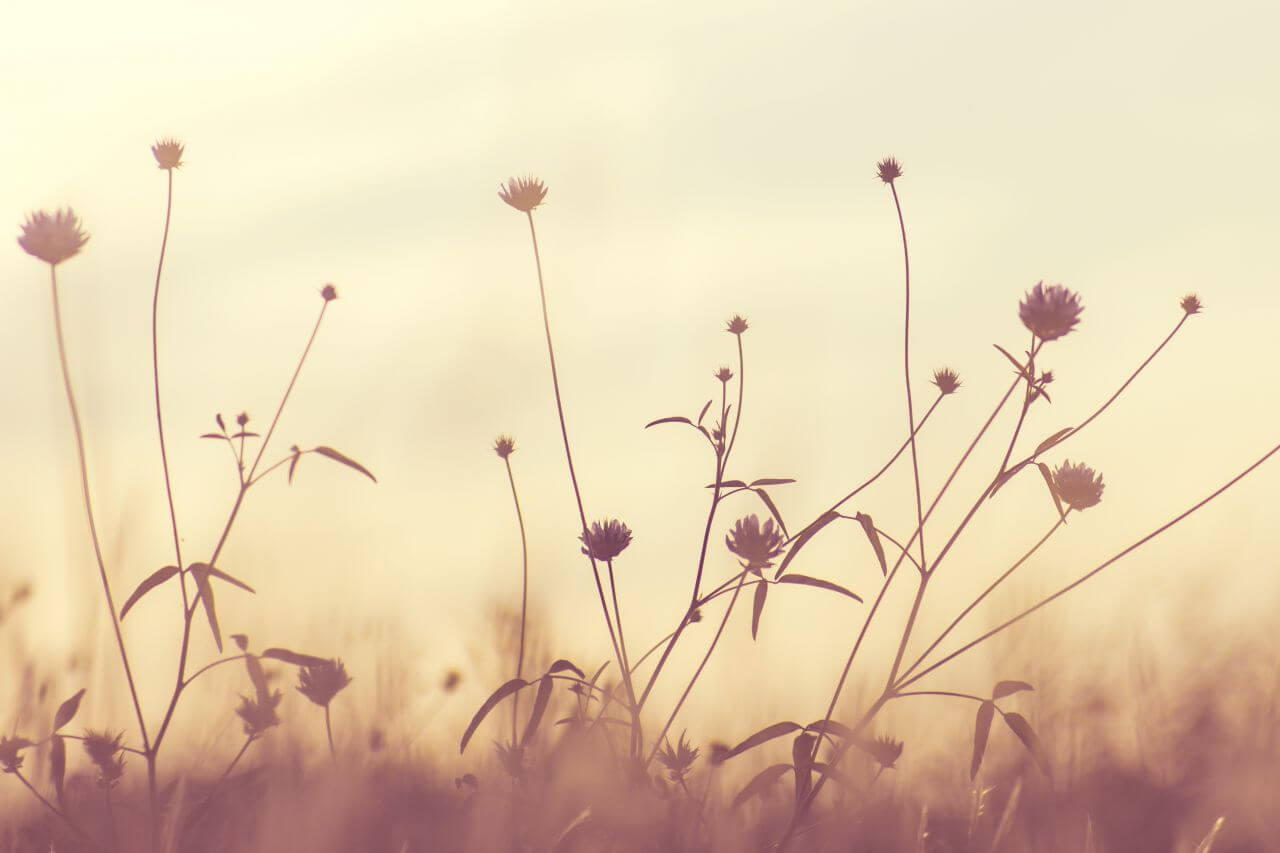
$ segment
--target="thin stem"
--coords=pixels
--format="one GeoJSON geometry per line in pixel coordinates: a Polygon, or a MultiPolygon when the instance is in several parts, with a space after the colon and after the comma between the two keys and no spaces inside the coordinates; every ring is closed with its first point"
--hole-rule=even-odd
{"type": "Polygon", "coordinates": [[[679,712],[705,668],[721,637],[743,586],[747,574],[745,570],[740,576],[732,597],[713,639],[695,672],[659,733],[655,739],[653,748],[645,762],[645,768],[651,763],[679,712]]]}
{"type": "Polygon", "coordinates": [[[909,433],[918,523],[920,530],[919,538],[920,564],[922,574],[927,571],[928,565],[925,554],[925,545],[923,527],[924,521],[917,449],[915,436],[916,430],[913,407],[910,365],[910,267],[908,246],[904,219],[896,185],[893,181],[889,181],[900,226],[904,259],[905,293],[904,328],[904,373],[909,424],[909,433]]]}
{"type": "MultiPolygon", "coordinates": [[[[924,651],[901,675],[907,678],[950,633],[971,612],[1035,553],[1065,522],[1065,514],[1057,519],[1047,532],[1008,569],[994,581],[966,607],[955,618],[924,651]]],[[[1066,515],[1072,511],[1068,508],[1066,515]]]]}
{"type": "Polygon", "coordinates": [[[148,734],[123,638],[102,552],[90,495],[88,466],[82,427],[71,380],[62,325],[55,265],[50,264],[51,286],[54,320],[58,351],[67,398],[73,425],[79,465],[83,501],[93,548],[108,609],[120,656],[122,661],[144,748],[149,745],[148,734]]]}
{"type": "Polygon", "coordinates": [[[326,734],[332,762],[336,765],[336,751],[334,745],[331,722],[330,706],[327,702],[324,706],[326,734]]]}
{"type": "MultiPolygon", "coordinates": [[[[329,300],[325,299],[307,343],[274,415],[268,430],[263,439],[258,452],[246,478],[247,481],[253,481],[253,476],[265,453],[286,404],[295,385],[312,346],[315,340],[329,304],[329,300]]],[[[213,565],[213,558],[209,563],[213,565]]],[[[242,426],[241,432],[245,431],[242,426]]]]}
{"type": "Polygon", "coordinates": [[[257,735],[250,735],[232,760],[217,780],[206,797],[188,818],[183,831],[190,830],[198,823],[210,806],[224,783],[253,742],[257,739],[257,735]]]}
{"type": "MultiPolygon", "coordinates": [[[[522,553],[522,587],[519,644],[515,678],[522,678],[526,635],[528,588],[528,553],[526,532],[521,508],[509,457],[504,457],[518,522],[522,553]]],[[[516,742],[518,735],[518,722],[520,693],[516,692],[513,703],[512,726],[512,743],[516,742]]]]}
{"type": "Polygon", "coordinates": [[[990,700],[986,698],[972,694],[949,691],[925,691],[895,692],[894,698],[901,698],[917,696],[931,696],[957,698],[983,703],[990,700]]]}
{"type": "Polygon", "coordinates": [[[242,654],[227,658],[223,658],[212,662],[202,667],[186,678],[183,684],[184,688],[188,686],[198,678],[202,674],[220,665],[248,658],[249,654],[242,654]]]}
{"type": "Polygon", "coordinates": [[[1182,521],[1218,497],[1258,468],[1280,450],[1280,443],[1222,486],[1186,510],[1120,551],[1081,577],[945,657],[898,685],[904,687],[915,682],[964,653],[1003,631],[1081,585],[1113,564],[1182,521]]]}
{"type": "Polygon", "coordinates": [[[50,811],[64,822],[67,826],[84,839],[92,843],[92,837],[64,812],[44,797],[26,778],[19,770],[15,770],[14,774],[25,787],[50,811]]]}
{"type": "MultiPolygon", "coordinates": [[[[637,703],[626,647],[622,616],[617,591],[612,559],[607,559],[607,565],[610,589],[621,657],[624,677],[623,681],[628,693],[628,700],[632,709],[633,725],[633,741],[640,736],[640,709],[637,703]]],[[[640,746],[633,742],[632,749],[633,753],[638,752],[640,746]]]]}

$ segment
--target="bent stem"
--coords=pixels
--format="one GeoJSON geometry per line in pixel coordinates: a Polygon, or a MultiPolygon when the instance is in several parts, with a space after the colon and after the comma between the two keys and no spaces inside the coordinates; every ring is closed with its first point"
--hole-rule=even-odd
{"type": "Polygon", "coordinates": [[[328,744],[332,762],[336,765],[336,751],[334,745],[331,722],[330,706],[327,702],[324,706],[325,725],[328,744]]]}
{"type": "Polygon", "coordinates": [[[189,817],[184,827],[184,831],[189,831],[198,823],[210,806],[223,785],[238,763],[245,754],[252,743],[257,739],[258,735],[249,735],[245,742],[232,760],[217,780],[206,797],[189,817]]]}
{"type": "Polygon", "coordinates": [[[62,323],[55,265],[50,264],[52,301],[56,338],[64,385],[73,425],[79,465],[83,501],[94,553],[120,656],[124,669],[141,736],[145,749],[149,748],[148,734],[123,637],[102,552],[90,495],[89,476],[82,426],[70,376],[62,323]]]}
{"type": "MultiPolygon", "coordinates": [[[[510,483],[520,534],[522,558],[522,587],[519,641],[515,678],[522,678],[525,649],[528,590],[528,554],[526,533],[523,517],[509,457],[505,457],[504,461],[510,483]]],[[[512,729],[512,743],[516,742],[518,735],[518,723],[520,694],[518,690],[513,698],[512,729]]]]}

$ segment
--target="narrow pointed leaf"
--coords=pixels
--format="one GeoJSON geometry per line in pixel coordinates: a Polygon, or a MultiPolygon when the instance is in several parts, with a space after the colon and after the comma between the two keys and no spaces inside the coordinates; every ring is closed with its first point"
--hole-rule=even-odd
{"type": "Polygon", "coordinates": [[[1020,463],[1006,470],[999,475],[994,482],[991,488],[989,496],[993,496],[1011,479],[1023,468],[1025,463],[1020,463]]]}
{"type": "Polygon", "coordinates": [[[292,455],[288,470],[288,481],[291,485],[293,479],[296,467],[303,452],[295,445],[291,449],[292,455]]]}
{"type": "Polygon", "coordinates": [[[828,735],[834,735],[846,739],[854,737],[854,732],[845,725],[833,720],[818,720],[806,727],[807,731],[828,735]]]}
{"type": "Polygon", "coordinates": [[[245,659],[247,672],[255,689],[256,696],[260,702],[268,698],[270,693],[265,673],[258,657],[254,655],[246,655],[245,659]]]}
{"type": "Polygon", "coordinates": [[[997,700],[1016,693],[1024,691],[1034,691],[1034,687],[1030,684],[1023,681],[1005,680],[997,683],[993,690],[992,699],[997,700]]]}
{"type": "Polygon", "coordinates": [[[1057,444],[1063,439],[1074,431],[1074,427],[1067,427],[1056,432],[1038,445],[1032,455],[1034,457],[1051,448],[1057,444]]]}
{"type": "Polygon", "coordinates": [[[50,764],[52,780],[55,788],[57,798],[60,803],[63,798],[66,764],[66,749],[64,737],[55,734],[51,738],[50,764]]]}
{"type": "Polygon", "coordinates": [[[650,422],[645,425],[646,429],[656,425],[667,423],[682,423],[690,425],[695,425],[687,417],[681,416],[673,416],[669,417],[661,418],[650,422]]]}
{"type": "Polygon", "coordinates": [[[198,596],[202,604],[219,653],[221,654],[223,647],[217,618],[212,586],[209,581],[207,564],[193,563],[189,568],[189,572],[193,577],[197,586],[198,596]]]}
{"type": "Polygon", "coordinates": [[[1039,738],[1025,718],[1016,713],[1009,712],[1003,714],[1006,723],[1022,742],[1044,775],[1048,778],[1052,775],[1048,757],[1039,738]]]}
{"type": "Polygon", "coordinates": [[[860,512],[855,514],[855,518],[861,526],[873,549],[882,570],[882,576],[887,575],[887,564],[883,546],[873,520],[869,515],[860,512]]]}
{"type": "Polygon", "coordinates": [[[735,797],[731,805],[731,810],[735,810],[751,799],[764,793],[780,779],[787,772],[793,769],[790,764],[775,764],[758,773],[735,797]]]}
{"type": "Polygon", "coordinates": [[[586,677],[583,671],[566,659],[560,659],[551,664],[547,671],[548,675],[564,671],[571,671],[580,678],[586,679],[586,677]]]}
{"type": "Polygon", "coordinates": [[[538,726],[545,711],[551,695],[554,682],[550,676],[543,676],[539,681],[539,686],[532,709],[521,740],[521,746],[527,745],[536,733],[538,726]]]}
{"type": "Polygon", "coordinates": [[[754,734],[723,754],[721,761],[726,760],[747,751],[768,741],[791,733],[800,730],[801,726],[793,722],[785,721],[771,725],[754,734]]]}
{"type": "Polygon", "coordinates": [[[246,634],[239,633],[235,634],[232,634],[231,637],[235,642],[242,652],[247,652],[249,640],[246,634]]]}
{"type": "Polygon", "coordinates": [[[792,478],[762,478],[753,481],[749,484],[751,487],[779,485],[795,483],[797,481],[792,478]]]}
{"type": "Polygon", "coordinates": [[[261,657],[277,660],[301,667],[325,665],[329,662],[325,659],[318,657],[294,652],[283,648],[273,647],[263,651],[261,657]]]}
{"type": "Polygon", "coordinates": [[[207,574],[225,581],[246,591],[256,594],[254,589],[245,583],[214,567],[210,566],[206,566],[207,574]]]}
{"type": "Polygon", "coordinates": [[[1057,510],[1061,518],[1065,520],[1065,512],[1055,483],[1051,471],[1046,463],[1038,462],[1036,464],[1054,501],[1057,510]]]}
{"type": "Polygon", "coordinates": [[[73,719],[77,712],[82,698],[86,691],[83,688],[74,695],[62,703],[57,710],[55,714],[52,728],[55,732],[67,724],[73,719]]]}
{"type": "Polygon", "coordinates": [[[260,437],[258,433],[254,432],[240,431],[231,436],[232,439],[239,438],[260,437]]]}
{"type": "Polygon", "coordinates": [[[149,591],[177,574],[179,570],[177,566],[170,565],[160,568],[142,581],[125,602],[120,611],[120,618],[123,619],[129,610],[149,591]]]}
{"type": "Polygon", "coordinates": [[[1025,376],[1027,371],[1025,367],[1007,351],[1004,348],[997,344],[992,345],[1010,361],[1017,371],[1020,376],[1025,376]]]}
{"type": "Polygon", "coordinates": [[[376,483],[377,479],[369,470],[359,463],[336,450],[330,447],[324,446],[319,446],[312,449],[317,453],[338,462],[363,474],[376,483]]]}
{"type": "Polygon", "coordinates": [[[229,440],[228,436],[224,434],[216,433],[207,433],[200,436],[201,439],[218,439],[229,440]]]}
{"type": "Polygon", "coordinates": [[[824,513],[796,536],[795,541],[782,561],[775,575],[775,580],[780,578],[794,558],[809,540],[828,524],[840,517],[838,512],[831,510],[824,513]]]}
{"type": "Polygon", "coordinates": [[[215,421],[219,427],[224,434],[226,429],[225,423],[220,413],[215,415],[215,421]]]}
{"type": "Polygon", "coordinates": [[[763,488],[756,487],[752,489],[761,499],[777,522],[782,532],[784,537],[789,538],[789,534],[786,527],[780,512],[770,497],[763,488]]]}
{"type": "Polygon", "coordinates": [[[476,730],[493,708],[508,696],[513,694],[530,683],[522,679],[516,678],[505,683],[496,690],[484,703],[474,716],[463,735],[460,745],[460,753],[464,752],[467,745],[476,730]]]}
{"type": "Polygon", "coordinates": [[[700,412],[697,420],[697,424],[701,424],[703,420],[713,401],[709,399],[700,412]]]}
{"type": "Polygon", "coordinates": [[[769,584],[763,580],[759,580],[756,584],[756,589],[754,595],[751,630],[753,640],[757,639],[759,624],[763,608],[767,598],[769,584]]]}
{"type": "Polygon", "coordinates": [[[995,711],[995,707],[992,701],[984,701],[979,707],[976,715],[974,741],[971,763],[971,780],[975,779],[984,757],[989,738],[990,730],[995,711]]]}
{"type": "Polygon", "coordinates": [[[805,585],[838,593],[851,598],[859,602],[863,601],[862,597],[839,585],[829,581],[804,575],[794,573],[778,579],[777,583],[784,583],[805,585]]]}
{"type": "Polygon", "coordinates": [[[716,488],[718,485],[721,489],[736,488],[746,488],[747,484],[741,480],[734,479],[720,482],[708,484],[705,488],[712,489],[716,488]]]}

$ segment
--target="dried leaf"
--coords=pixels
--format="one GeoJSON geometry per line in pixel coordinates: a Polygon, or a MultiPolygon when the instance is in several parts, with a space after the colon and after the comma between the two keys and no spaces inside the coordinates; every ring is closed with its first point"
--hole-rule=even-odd
{"type": "Polygon", "coordinates": [[[1042,772],[1047,778],[1052,776],[1048,757],[1039,738],[1025,718],[1016,713],[1009,712],[1003,714],[1005,722],[1023,743],[1042,772]]]}
{"type": "Polygon", "coordinates": [[[752,637],[753,640],[757,639],[759,623],[764,605],[767,598],[769,584],[762,579],[756,582],[756,589],[754,595],[751,627],[752,637]]]}
{"type": "Polygon", "coordinates": [[[324,446],[313,447],[313,451],[353,469],[363,474],[376,483],[376,477],[367,469],[359,463],[336,450],[330,447],[324,446]]]}
{"type": "Polygon", "coordinates": [[[62,703],[57,710],[55,714],[52,728],[55,732],[67,724],[73,719],[77,712],[82,698],[86,691],[83,688],[74,695],[62,703]]]}
{"type": "Polygon", "coordinates": [[[506,697],[515,693],[530,683],[518,677],[505,683],[496,690],[484,703],[474,716],[463,735],[460,745],[460,753],[464,752],[468,743],[478,727],[491,710],[506,697]]]}
{"type": "Polygon", "coordinates": [[[1038,445],[1032,455],[1034,457],[1051,448],[1061,441],[1061,440],[1074,431],[1075,427],[1067,427],[1056,432],[1038,445]]]}
{"type": "Polygon", "coordinates": [[[855,516],[871,545],[882,570],[882,576],[887,575],[887,564],[884,549],[874,522],[870,516],[859,511],[855,516]]]}
{"type": "Polygon", "coordinates": [[[779,579],[804,545],[824,527],[832,521],[840,517],[840,513],[830,510],[824,513],[796,536],[794,542],[775,573],[775,580],[779,579]]]}
{"type": "Polygon", "coordinates": [[[1016,693],[1024,691],[1034,691],[1034,687],[1030,684],[1024,681],[1004,680],[997,683],[993,689],[992,699],[997,700],[1016,693]]]}
{"type": "Polygon", "coordinates": [[[193,577],[197,586],[198,596],[202,604],[219,653],[223,650],[222,642],[218,624],[212,586],[209,581],[208,566],[200,563],[193,563],[187,569],[193,577]]]}
{"type": "Polygon", "coordinates": [[[752,798],[763,794],[787,772],[793,769],[790,764],[775,764],[760,772],[736,795],[731,805],[731,810],[735,810],[752,798]]]}
{"type": "Polygon", "coordinates": [[[157,570],[141,582],[125,602],[120,611],[120,618],[123,619],[129,610],[149,591],[177,574],[179,570],[177,566],[169,565],[157,570]]]}
{"type": "Polygon", "coordinates": [[[994,703],[990,701],[984,701],[979,707],[976,715],[973,752],[971,763],[971,780],[975,779],[984,757],[989,738],[990,730],[995,711],[994,703]]]}
{"type": "Polygon", "coordinates": [[[794,573],[778,579],[777,583],[785,583],[805,585],[838,593],[849,597],[859,602],[864,601],[861,597],[840,585],[821,579],[794,573]]]}
{"type": "Polygon", "coordinates": [[[521,746],[527,745],[533,737],[544,713],[551,695],[554,682],[550,675],[545,675],[539,681],[539,686],[532,709],[521,740],[521,746]]]}
{"type": "Polygon", "coordinates": [[[58,801],[61,802],[63,798],[66,764],[66,749],[64,737],[54,734],[51,738],[50,764],[52,777],[58,801]]]}
{"type": "Polygon", "coordinates": [[[294,652],[283,648],[274,647],[265,650],[261,655],[261,657],[277,660],[301,667],[324,665],[328,663],[326,659],[294,652]]]}
{"type": "Polygon", "coordinates": [[[771,740],[799,730],[801,726],[793,722],[785,721],[771,725],[747,738],[721,756],[722,761],[733,757],[771,740]]]}

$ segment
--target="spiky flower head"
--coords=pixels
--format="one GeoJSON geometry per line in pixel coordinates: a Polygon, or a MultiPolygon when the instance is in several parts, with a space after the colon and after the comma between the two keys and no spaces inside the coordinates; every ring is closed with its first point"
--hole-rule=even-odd
{"type": "Polygon", "coordinates": [[[123,732],[113,735],[106,731],[98,732],[86,729],[83,739],[83,745],[86,752],[99,771],[99,785],[103,787],[111,787],[123,776],[124,766],[122,751],[123,732]]]}
{"type": "Polygon", "coordinates": [[[235,712],[243,719],[245,734],[252,738],[256,738],[272,727],[279,725],[280,720],[276,714],[276,709],[283,697],[279,690],[269,695],[263,694],[254,699],[242,696],[242,702],[235,712]]]}
{"type": "Polygon", "coordinates": [[[1079,296],[1059,283],[1046,288],[1042,280],[1024,297],[1019,306],[1019,315],[1024,325],[1042,341],[1050,341],[1063,337],[1075,328],[1083,309],[1079,296]]]}
{"type": "Polygon", "coordinates": [[[741,336],[749,327],[747,320],[740,315],[735,314],[728,322],[726,329],[730,333],[741,336]]]}
{"type": "Polygon", "coordinates": [[[632,533],[626,525],[616,519],[608,519],[602,522],[593,522],[589,531],[586,531],[579,537],[584,546],[582,552],[597,560],[604,561],[610,560],[617,556],[631,543],[632,533]]]}
{"type": "Polygon", "coordinates": [[[1072,464],[1065,460],[1054,472],[1053,480],[1060,499],[1073,509],[1079,511],[1096,505],[1100,502],[1104,487],[1102,477],[1091,468],[1082,463],[1072,464]]]}
{"type": "Polygon", "coordinates": [[[324,662],[302,667],[298,670],[299,682],[297,690],[318,706],[326,707],[339,692],[349,685],[351,681],[341,660],[333,659],[324,662]]]}
{"type": "Polygon", "coordinates": [[[859,744],[863,750],[885,769],[892,769],[902,753],[904,746],[903,742],[886,735],[878,737],[874,740],[863,741],[859,744]]]}
{"type": "Polygon", "coordinates": [[[548,191],[546,186],[539,180],[530,176],[524,177],[512,177],[505,184],[501,186],[498,194],[501,200],[517,210],[528,213],[542,204],[548,191]]]}
{"type": "Polygon", "coordinates": [[[670,781],[674,783],[683,783],[699,755],[699,749],[693,748],[686,737],[686,733],[682,732],[677,745],[674,749],[668,739],[665,745],[657,751],[655,758],[667,769],[670,781]]]}
{"type": "Polygon", "coordinates": [[[21,227],[23,232],[18,238],[18,243],[24,251],[54,266],[76,255],[90,237],[81,230],[81,225],[71,207],[51,213],[40,211],[29,214],[25,223],[21,227]]]}
{"type": "Polygon", "coordinates": [[[23,749],[33,746],[32,742],[24,738],[18,737],[0,737],[0,769],[7,773],[16,773],[21,767],[23,763],[23,758],[19,753],[23,749]]]}
{"type": "Polygon", "coordinates": [[[326,303],[338,299],[338,294],[336,288],[332,283],[328,283],[323,286],[320,292],[323,298],[326,303]]]}
{"type": "Polygon", "coordinates": [[[723,383],[726,383],[733,378],[733,374],[729,367],[725,366],[721,366],[713,375],[717,379],[723,383]]]}
{"type": "Polygon", "coordinates": [[[1193,294],[1187,294],[1180,302],[1181,307],[1187,315],[1200,313],[1202,309],[1202,305],[1197,295],[1193,294]]]}
{"type": "Polygon", "coordinates": [[[519,780],[523,778],[525,773],[525,763],[524,746],[514,742],[507,744],[495,741],[495,746],[500,764],[507,773],[514,779],[519,780]]]}
{"type": "Polygon", "coordinates": [[[501,435],[495,440],[494,447],[494,451],[500,458],[504,459],[508,458],[515,448],[514,439],[506,435],[501,435]]]}
{"type": "Polygon", "coordinates": [[[882,160],[877,163],[877,175],[885,184],[891,184],[903,174],[902,167],[895,158],[891,157],[882,160]]]}
{"type": "Polygon", "coordinates": [[[163,170],[171,170],[182,166],[181,158],[185,147],[178,141],[172,138],[158,140],[151,148],[152,153],[156,160],[159,168],[163,170]]]}
{"type": "Polygon", "coordinates": [[[932,382],[936,385],[942,395],[946,395],[953,394],[962,384],[956,372],[948,368],[942,368],[934,371],[932,382]]]}
{"type": "Polygon", "coordinates": [[[729,550],[746,561],[746,569],[758,572],[771,566],[773,560],[780,556],[783,550],[784,539],[780,530],[776,527],[772,518],[768,519],[762,527],[757,515],[753,514],[737,521],[732,529],[726,536],[726,544],[729,550]]]}

